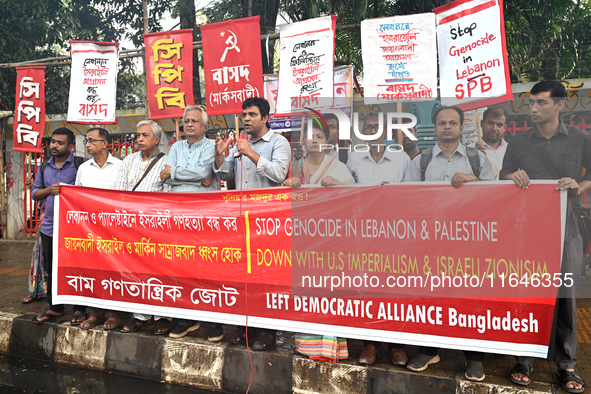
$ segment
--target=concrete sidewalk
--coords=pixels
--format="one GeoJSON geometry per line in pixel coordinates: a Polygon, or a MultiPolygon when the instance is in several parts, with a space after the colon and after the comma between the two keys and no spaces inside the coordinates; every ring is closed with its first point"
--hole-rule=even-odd
{"type": "MultiPolygon", "coordinates": [[[[526,388],[516,386],[508,380],[509,372],[514,364],[514,357],[488,354],[484,362],[486,378],[481,384],[468,381],[463,376],[465,359],[462,351],[440,350],[441,362],[431,366],[424,373],[414,373],[389,363],[387,348],[383,349],[380,359],[370,367],[359,364],[357,360],[362,349],[362,341],[348,340],[350,359],[337,364],[315,362],[294,354],[293,332],[278,332],[278,347],[266,352],[248,352],[245,346],[233,346],[224,341],[214,344],[207,341],[207,326],[180,339],[164,338],[153,334],[156,325],[144,327],[138,332],[130,334],[97,329],[83,330],[69,325],[71,310],[66,309],[66,316],[55,322],[36,325],[31,322],[31,317],[44,311],[47,307],[46,300],[25,304],[19,302],[27,293],[27,285],[33,241],[0,241],[0,352],[94,369],[105,370],[233,393],[245,392],[250,380],[250,356],[253,364],[252,393],[514,393],[565,393],[556,376],[556,366],[544,360],[537,360],[534,366],[533,383],[526,388]]],[[[591,276],[583,277],[578,305],[579,311],[579,326],[578,371],[585,381],[591,382],[591,276]]],[[[417,353],[417,347],[406,346],[409,357],[417,353]]]]}

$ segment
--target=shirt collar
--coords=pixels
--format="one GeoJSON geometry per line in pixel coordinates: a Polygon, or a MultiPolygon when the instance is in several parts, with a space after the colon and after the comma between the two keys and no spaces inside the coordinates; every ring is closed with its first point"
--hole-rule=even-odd
{"type": "MultiPolygon", "coordinates": [[[[116,160],[109,152],[108,155],[105,165],[109,163],[114,164],[116,164],[116,160]]],[[[100,168],[96,162],[94,157],[93,156],[90,160],[91,165],[95,165],[100,168]]]]}
{"type": "MultiPolygon", "coordinates": [[[[507,146],[508,145],[506,141],[502,138],[501,137],[501,142],[499,148],[503,147],[503,148],[507,146]]],[[[483,140],[485,147],[488,147],[494,150],[496,149],[483,140]]]]}
{"type": "Polygon", "coordinates": [[[275,132],[271,129],[269,129],[267,133],[266,133],[260,138],[251,142],[255,143],[262,139],[263,140],[266,142],[268,142],[272,139],[271,138],[275,132]]]}
{"type": "MultiPolygon", "coordinates": [[[[464,145],[460,143],[452,154],[451,156],[453,156],[456,152],[464,156],[466,156],[466,149],[464,145]]],[[[435,157],[440,153],[444,154],[439,146],[438,142],[434,147],[433,150],[433,157],[435,157]]]]}
{"type": "MultiPolygon", "coordinates": [[[[392,161],[391,157],[389,156],[392,154],[398,154],[395,152],[391,152],[388,150],[386,145],[384,145],[383,148],[385,150],[381,160],[379,161],[385,160],[392,161]]],[[[371,153],[369,150],[365,152],[360,152],[361,154],[362,159],[368,158],[373,163],[375,163],[374,159],[371,157],[371,153]]]]}
{"type": "MultiPolygon", "coordinates": [[[[552,138],[557,135],[562,134],[566,136],[568,136],[569,135],[567,126],[560,118],[559,121],[559,126],[558,131],[552,138]]],[[[530,137],[535,135],[541,138],[547,138],[543,136],[542,136],[540,132],[538,130],[536,125],[535,124],[533,128],[532,126],[530,137]]]]}
{"type": "Polygon", "coordinates": [[[196,147],[201,145],[205,142],[206,138],[205,136],[200,140],[191,145],[189,145],[188,140],[183,140],[183,142],[190,150],[192,147],[196,147]]]}
{"type": "MultiPolygon", "coordinates": [[[[64,164],[64,165],[69,162],[72,163],[74,162],[74,155],[71,153],[69,153],[69,154],[64,164]]],[[[55,162],[55,157],[53,156],[49,159],[48,164],[54,165],[52,166],[56,167],[55,162]]]]}

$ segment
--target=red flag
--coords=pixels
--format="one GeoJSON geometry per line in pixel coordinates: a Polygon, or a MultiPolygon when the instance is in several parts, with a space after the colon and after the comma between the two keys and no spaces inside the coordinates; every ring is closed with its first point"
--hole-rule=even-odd
{"type": "Polygon", "coordinates": [[[193,64],[192,29],[185,29],[176,31],[144,34],[146,61],[146,68],[148,97],[151,119],[160,119],[182,117],[186,106],[194,105],[193,86],[193,64]]]}
{"type": "Polygon", "coordinates": [[[17,67],[17,78],[15,112],[15,118],[13,130],[14,148],[12,149],[16,151],[35,152],[42,152],[42,148],[41,143],[45,126],[45,80],[44,67],[17,67]]]}
{"type": "Polygon", "coordinates": [[[242,112],[242,102],[251,97],[263,97],[264,92],[263,83],[259,16],[252,17],[209,24],[201,26],[205,79],[205,84],[207,95],[207,107],[208,115],[214,115],[238,113],[242,112]]]}

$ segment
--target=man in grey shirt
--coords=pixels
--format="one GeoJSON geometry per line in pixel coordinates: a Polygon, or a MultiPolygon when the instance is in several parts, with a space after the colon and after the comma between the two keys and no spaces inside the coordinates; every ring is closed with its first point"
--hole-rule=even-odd
{"type": "MultiPolygon", "coordinates": [[[[250,189],[280,186],[286,178],[291,158],[291,149],[287,139],[271,130],[268,121],[270,107],[268,101],[263,98],[254,97],[246,100],[242,103],[244,128],[250,138],[239,138],[227,157],[223,158],[229,144],[229,139],[223,140],[219,135],[216,140],[215,151],[214,173],[218,175],[220,179],[227,181],[234,179],[236,184],[236,189],[250,189]]],[[[249,335],[255,338],[253,350],[268,350],[275,341],[276,330],[258,329],[260,330],[249,330],[249,335]]],[[[235,344],[246,342],[246,328],[238,327],[230,337],[230,342],[235,344]]]]}
{"type": "MultiPolygon", "coordinates": [[[[432,157],[425,171],[424,181],[448,181],[455,188],[459,187],[462,183],[481,180],[495,180],[495,176],[487,156],[478,151],[479,167],[479,177],[475,176],[470,162],[468,149],[460,141],[463,130],[463,123],[464,115],[462,110],[456,107],[441,107],[435,114],[435,130],[438,142],[432,149],[432,157]]],[[[409,170],[406,174],[404,182],[422,181],[421,159],[425,152],[424,151],[412,160],[409,170]]]]}
{"type": "MultiPolygon", "coordinates": [[[[460,143],[463,126],[464,115],[462,110],[456,107],[441,107],[434,115],[435,130],[438,140],[437,144],[432,150],[432,160],[428,163],[421,163],[421,159],[427,150],[418,155],[412,160],[410,170],[405,177],[405,181],[448,181],[455,188],[466,182],[485,180],[495,180],[495,176],[487,156],[473,148],[468,149],[460,143]],[[475,172],[473,167],[478,167],[475,172]],[[472,160],[468,156],[472,154],[472,160]],[[474,175],[477,171],[478,176],[474,175]]],[[[440,361],[436,348],[421,346],[417,355],[408,361],[407,368],[413,371],[423,371],[430,365],[440,361]]],[[[486,354],[480,352],[464,351],[467,361],[467,367],[465,375],[468,380],[482,381],[485,377],[482,361],[486,354]]]]}

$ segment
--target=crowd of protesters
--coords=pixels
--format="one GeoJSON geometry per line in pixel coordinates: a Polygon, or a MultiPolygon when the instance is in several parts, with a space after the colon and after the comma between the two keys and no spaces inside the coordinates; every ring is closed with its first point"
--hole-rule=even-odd
{"type": "MultiPolygon", "coordinates": [[[[404,134],[400,151],[385,149],[382,113],[371,112],[364,117],[362,131],[366,135],[378,135],[362,153],[340,148],[338,138],[339,124],[337,116],[325,115],[325,123],[313,123],[312,132],[306,134],[302,144],[290,144],[286,138],[269,128],[269,103],[264,99],[255,97],[244,100],[242,119],[244,130],[250,138],[237,138],[230,150],[230,138],[217,137],[215,141],[205,138],[209,118],[203,108],[191,105],[184,110],[183,137],[172,146],[167,156],[158,149],[163,129],[155,122],[148,120],[138,122],[136,138],[137,151],[119,161],[108,152],[107,131],[96,127],[88,130],[84,142],[91,159],[81,162],[70,152],[74,145],[74,134],[64,127],[53,132],[49,149],[52,158],[38,170],[32,189],[33,199],[44,202],[45,214],[33,260],[45,272],[47,287],[39,289],[39,270],[34,270],[29,296],[22,301],[28,303],[46,291],[50,309],[33,319],[36,324],[51,321],[64,314],[64,306],[52,303],[51,275],[52,271],[53,203],[62,183],[110,189],[144,192],[165,191],[196,193],[220,189],[220,181],[230,182],[242,189],[283,186],[298,187],[311,184],[326,186],[353,184],[382,185],[402,182],[443,181],[458,189],[465,182],[511,180],[518,186],[527,189],[531,179],[558,179],[557,187],[576,198],[591,188],[591,134],[562,123],[558,114],[565,104],[566,92],[562,83],[544,80],[531,89],[529,108],[534,127],[515,136],[509,144],[503,139],[507,121],[507,113],[500,107],[487,108],[481,121],[482,141],[467,147],[461,143],[464,119],[464,112],[456,107],[441,107],[434,113],[433,120],[437,141],[435,147],[420,151],[415,140],[404,134]],[[545,154],[535,154],[535,147],[541,147],[545,154]]],[[[562,289],[557,302],[558,323],[555,332],[555,360],[563,386],[569,392],[582,392],[586,386],[574,370],[576,363],[577,332],[576,297],[580,276],[583,247],[572,205],[569,199],[562,270],[573,274],[575,286],[562,289]]],[[[122,332],[132,332],[153,321],[157,321],[155,334],[181,337],[199,328],[200,322],[134,313],[131,320],[123,324],[126,314],[75,305],[71,323],[87,330],[100,324],[105,331],[119,328],[122,332]]],[[[315,360],[336,362],[348,358],[347,338],[296,333],[296,351],[315,360]]],[[[227,338],[231,344],[241,344],[251,340],[253,350],[265,350],[274,346],[276,331],[268,329],[236,327],[226,334],[219,323],[207,323],[209,329],[208,340],[215,342],[227,338]]],[[[440,360],[437,348],[420,347],[418,354],[409,360],[402,344],[392,343],[388,346],[392,363],[416,371],[422,371],[440,360]]],[[[515,384],[526,386],[531,382],[533,358],[517,357],[510,378],[515,384]]],[[[466,351],[466,379],[484,381],[483,353],[466,351]]],[[[366,341],[358,362],[365,364],[374,363],[382,347],[381,343],[366,341]]],[[[416,130],[410,129],[411,135],[417,136],[416,130]]]]}

